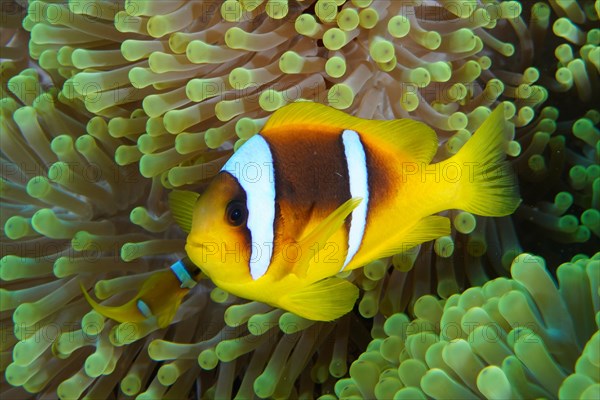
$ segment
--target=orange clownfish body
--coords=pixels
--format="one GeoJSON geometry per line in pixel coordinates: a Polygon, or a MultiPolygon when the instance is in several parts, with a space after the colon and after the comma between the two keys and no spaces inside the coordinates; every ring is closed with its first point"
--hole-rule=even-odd
{"type": "Polygon", "coordinates": [[[516,181],[504,162],[503,135],[505,131],[504,106],[498,107],[456,155],[444,161],[431,164],[439,144],[434,131],[423,123],[407,119],[387,121],[363,120],[317,103],[297,102],[284,107],[273,114],[260,132],[248,140],[230,159],[202,195],[191,192],[173,191],[170,198],[172,211],[177,222],[188,232],[186,251],[190,259],[219,287],[238,296],[270,304],[309,319],[326,321],[335,319],[351,310],[358,296],[358,288],[335,274],[360,267],[374,260],[402,252],[421,243],[451,234],[449,218],[432,215],[448,209],[462,209],[479,215],[500,216],[511,214],[519,203],[516,181]]]}

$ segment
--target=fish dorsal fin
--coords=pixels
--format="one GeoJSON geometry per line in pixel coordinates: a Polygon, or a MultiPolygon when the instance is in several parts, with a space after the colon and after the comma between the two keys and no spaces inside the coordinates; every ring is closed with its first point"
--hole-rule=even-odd
{"type": "Polygon", "coordinates": [[[170,208],[174,219],[181,229],[188,233],[191,231],[192,221],[194,206],[199,196],[197,193],[189,191],[175,190],[169,193],[168,199],[170,208]]]}
{"type": "Polygon", "coordinates": [[[274,130],[278,128],[284,128],[294,124],[309,125],[319,125],[325,127],[333,127],[340,128],[340,131],[344,129],[350,129],[349,126],[357,123],[360,119],[357,118],[335,109],[319,103],[304,101],[299,101],[287,105],[279,109],[271,115],[263,128],[263,131],[274,130]]]}
{"type": "Polygon", "coordinates": [[[284,308],[297,315],[310,320],[327,321],[331,321],[340,317],[351,311],[358,297],[359,292],[356,286],[344,279],[336,277],[331,277],[320,281],[299,289],[295,290],[281,298],[280,303],[284,308]]]}
{"type": "Polygon", "coordinates": [[[354,130],[362,136],[367,137],[367,141],[401,156],[405,160],[428,163],[432,160],[437,150],[438,142],[435,132],[425,124],[411,119],[383,120],[367,120],[354,117],[343,112],[322,104],[304,101],[300,101],[285,106],[278,110],[269,118],[262,131],[266,133],[294,125],[308,126],[310,125],[322,127],[329,130],[337,130],[341,132],[346,129],[354,130]]]}
{"type": "Polygon", "coordinates": [[[393,153],[401,156],[402,160],[411,161],[418,163],[429,164],[438,150],[438,141],[435,132],[425,124],[421,122],[409,119],[398,119],[396,120],[383,121],[377,120],[360,120],[355,127],[350,128],[356,130],[360,134],[366,134],[368,138],[380,148],[387,149],[393,153]]]}
{"type": "Polygon", "coordinates": [[[303,236],[298,243],[300,247],[300,258],[294,267],[294,273],[298,276],[302,278],[306,277],[311,258],[325,247],[327,241],[344,223],[346,219],[361,202],[363,198],[352,198],[341,205],[323,220],[309,233],[303,236]]]}

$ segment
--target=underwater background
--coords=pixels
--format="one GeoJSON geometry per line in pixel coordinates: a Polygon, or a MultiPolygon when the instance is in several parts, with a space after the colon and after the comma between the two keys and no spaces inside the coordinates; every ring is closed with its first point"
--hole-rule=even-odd
{"type": "Polygon", "coordinates": [[[14,0],[1,3],[0,26],[1,243],[0,278],[0,395],[1,399],[103,398],[176,399],[198,398],[491,399],[536,398],[600,399],[600,128],[600,1],[336,0],[116,1],[112,0],[36,1],[14,0]],[[503,102],[510,128],[505,150],[518,175],[523,202],[512,217],[486,218],[451,209],[452,234],[345,275],[362,289],[354,311],[330,323],[309,321],[266,305],[237,298],[203,281],[187,296],[169,327],[160,330],[155,319],[121,325],[94,312],[81,294],[80,283],[108,306],[127,302],[153,271],[166,268],[184,255],[185,235],[174,223],[165,199],[172,188],[201,191],[236,149],[259,130],[273,111],[300,98],[320,102],[360,117],[376,119],[415,118],[435,128],[441,143],[435,161],[454,155],[498,103],[503,102]]]}

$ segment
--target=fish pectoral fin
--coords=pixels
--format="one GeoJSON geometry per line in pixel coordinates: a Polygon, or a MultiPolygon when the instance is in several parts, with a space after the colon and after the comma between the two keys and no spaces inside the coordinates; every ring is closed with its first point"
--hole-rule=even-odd
{"type": "Polygon", "coordinates": [[[411,229],[407,232],[401,232],[398,236],[389,238],[380,238],[383,245],[373,252],[366,253],[359,258],[353,259],[346,269],[352,269],[359,267],[372,260],[388,257],[397,254],[402,253],[422,243],[436,239],[440,237],[449,235],[451,233],[450,220],[446,217],[433,215],[423,218],[411,229]]]}
{"type": "Polygon", "coordinates": [[[183,230],[188,233],[191,231],[193,211],[196,202],[199,196],[197,193],[189,191],[174,190],[169,193],[168,198],[169,206],[172,212],[173,217],[176,222],[181,228],[183,230]]]}
{"type": "Polygon", "coordinates": [[[314,283],[285,295],[279,302],[283,308],[301,317],[312,320],[323,321],[331,321],[340,317],[351,311],[358,297],[359,292],[357,287],[348,281],[337,277],[332,277],[314,283]]]}
{"type": "Polygon", "coordinates": [[[301,238],[299,242],[300,256],[294,267],[293,271],[298,277],[303,278],[307,276],[310,259],[314,257],[320,251],[325,247],[327,241],[344,223],[346,219],[361,202],[363,198],[351,198],[341,205],[323,220],[308,234],[301,238]]]}

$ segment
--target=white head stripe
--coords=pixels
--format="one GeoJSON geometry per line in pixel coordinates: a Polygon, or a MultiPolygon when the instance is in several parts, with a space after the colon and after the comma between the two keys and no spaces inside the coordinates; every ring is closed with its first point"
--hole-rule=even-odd
{"type": "Polygon", "coordinates": [[[348,252],[342,270],[343,270],[352,259],[358,250],[361,244],[365,230],[369,196],[368,179],[368,175],[365,150],[357,132],[350,130],[343,130],[342,137],[348,170],[350,193],[352,198],[363,198],[362,202],[353,210],[348,237],[348,252]]]}
{"type": "Polygon", "coordinates": [[[171,265],[170,269],[180,282],[181,284],[180,288],[186,288],[190,289],[194,287],[197,283],[190,275],[187,270],[182,260],[178,260],[178,261],[171,265]]]}
{"type": "Polygon", "coordinates": [[[266,273],[271,261],[273,251],[275,207],[275,186],[272,155],[269,145],[261,135],[257,134],[245,143],[228,161],[221,170],[226,171],[236,178],[246,194],[246,204],[248,212],[247,226],[250,232],[251,242],[250,273],[253,279],[258,279],[266,273]]]}

